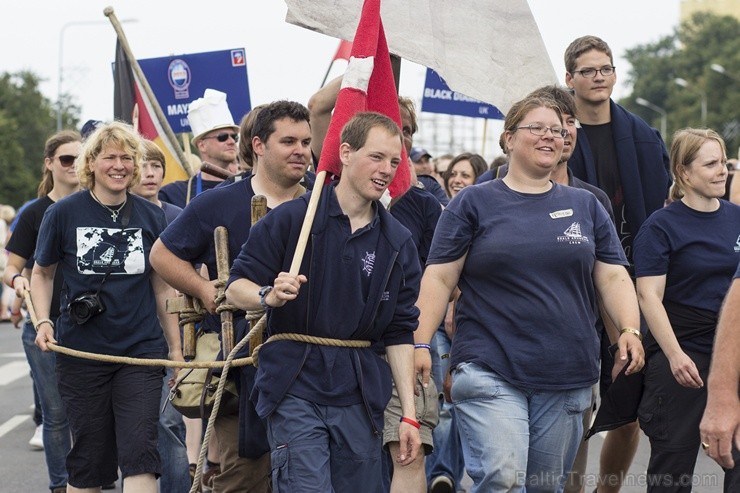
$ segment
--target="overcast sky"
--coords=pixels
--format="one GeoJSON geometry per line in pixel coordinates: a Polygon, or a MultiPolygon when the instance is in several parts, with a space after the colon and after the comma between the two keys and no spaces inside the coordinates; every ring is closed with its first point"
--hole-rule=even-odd
{"type": "MultiPolygon", "coordinates": [[[[103,12],[104,7],[112,4],[119,19],[134,19],[123,26],[136,58],[147,58],[245,47],[246,51],[252,105],[285,98],[305,103],[321,82],[338,43],[335,39],[285,23],[286,6],[282,0],[249,0],[237,2],[216,2],[131,0],[121,1],[85,0],[81,1],[37,0],[4,3],[0,33],[0,71],[12,72],[27,69],[39,74],[44,80],[41,91],[52,100],[56,101],[60,58],[63,66],[63,91],[71,93],[82,108],[81,120],[112,118],[112,98],[113,86],[110,65],[114,57],[115,33],[103,12]]],[[[622,57],[625,49],[654,41],[672,32],[679,22],[679,0],[621,0],[617,2],[586,0],[528,0],[556,72],[562,81],[564,70],[562,55],[569,42],[580,35],[595,34],[606,40],[614,51],[619,83],[614,96],[621,97],[629,93],[624,85],[629,67],[622,57]]],[[[424,68],[408,63],[402,67],[401,93],[417,100],[422,96],[424,68]]]]}

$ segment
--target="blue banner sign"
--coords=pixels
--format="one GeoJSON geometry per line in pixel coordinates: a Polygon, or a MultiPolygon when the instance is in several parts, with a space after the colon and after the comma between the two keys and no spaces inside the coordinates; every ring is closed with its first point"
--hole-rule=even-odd
{"type": "Polygon", "coordinates": [[[163,111],[175,133],[183,133],[191,131],[187,116],[189,104],[194,100],[203,97],[206,88],[216,89],[227,94],[227,102],[235,123],[238,125],[241,119],[251,108],[245,51],[242,47],[228,50],[139,60],[140,65],[163,111]]]}
{"type": "Polygon", "coordinates": [[[427,68],[421,110],[424,112],[448,114],[468,117],[490,119],[504,119],[504,115],[494,106],[469,97],[450,89],[445,82],[434,70],[427,68]]]}

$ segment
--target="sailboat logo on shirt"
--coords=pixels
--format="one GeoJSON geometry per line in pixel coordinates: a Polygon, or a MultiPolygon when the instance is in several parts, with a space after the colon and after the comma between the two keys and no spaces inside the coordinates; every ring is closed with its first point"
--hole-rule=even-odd
{"type": "Polygon", "coordinates": [[[734,247],[734,251],[736,252],[740,252],[740,235],[739,235],[735,245],[734,247]]]}
{"type": "Polygon", "coordinates": [[[557,242],[566,242],[570,244],[575,244],[588,243],[589,239],[585,236],[582,235],[580,223],[576,221],[571,224],[563,233],[563,235],[557,237],[557,242]]]}
{"type": "Polygon", "coordinates": [[[362,260],[363,267],[362,270],[367,273],[367,277],[370,277],[372,273],[375,261],[375,252],[366,252],[364,257],[362,260]]]}

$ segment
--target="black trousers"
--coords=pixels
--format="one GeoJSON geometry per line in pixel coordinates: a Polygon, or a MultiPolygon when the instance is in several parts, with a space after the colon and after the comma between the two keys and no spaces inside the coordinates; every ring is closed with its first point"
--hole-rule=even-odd
{"type": "MultiPolygon", "coordinates": [[[[651,453],[647,471],[647,491],[651,493],[686,493],[692,491],[692,485],[702,478],[694,478],[693,474],[700,445],[699,425],[706,405],[707,396],[706,387],[698,389],[683,387],[677,382],[672,374],[669,361],[661,350],[649,358],[646,369],[643,395],[638,411],[640,426],[650,441],[651,453]]],[[[702,379],[706,384],[712,355],[693,351],[684,351],[694,362],[702,379]]]]}

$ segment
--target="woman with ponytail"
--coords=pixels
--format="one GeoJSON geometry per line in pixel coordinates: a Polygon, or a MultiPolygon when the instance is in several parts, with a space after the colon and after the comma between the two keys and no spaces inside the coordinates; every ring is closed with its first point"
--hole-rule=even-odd
{"type": "MultiPolygon", "coordinates": [[[[23,210],[6,248],[9,253],[8,262],[3,281],[16,291],[17,296],[22,297],[24,292],[30,289],[29,278],[23,274],[24,269],[32,266],[40,224],[46,210],[54,203],[78,190],[79,184],[74,164],[81,151],[81,135],[75,131],[64,130],[53,135],[45,143],[42,179],[38,188],[38,199],[23,210]]],[[[23,326],[22,339],[25,352],[39,396],[43,415],[43,441],[51,492],[66,492],[67,480],[65,460],[71,446],[67,419],[58,390],[55,368],[55,353],[41,351],[34,343],[36,331],[28,318],[23,326]]],[[[54,284],[51,318],[56,319],[59,315],[59,298],[63,283],[62,275],[57,275],[54,284]]]]}

